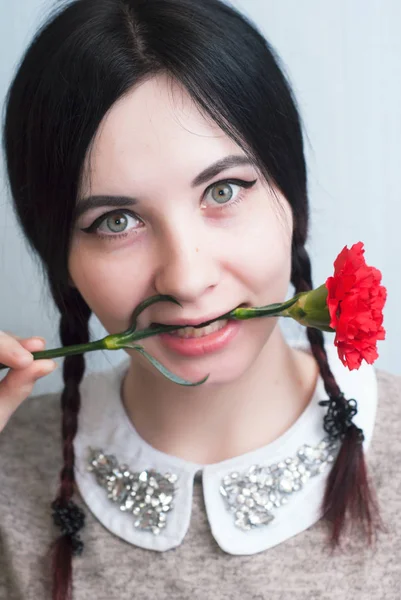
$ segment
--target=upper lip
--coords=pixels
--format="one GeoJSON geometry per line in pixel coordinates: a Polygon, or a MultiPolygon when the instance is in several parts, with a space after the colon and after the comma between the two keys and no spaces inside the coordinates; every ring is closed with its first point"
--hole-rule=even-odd
{"type": "Polygon", "coordinates": [[[223,315],[229,313],[236,308],[231,308],[224,312],[219,313],[205,317],[195,318],[178,318],[173,321],[171,320],[164,320],[163,322],[159,321],[154,321],[150,324],[168,325],[175,325],[180,326],[184,325],[193,326],[201,325],[210,321],[212,321],[223,315]]]}

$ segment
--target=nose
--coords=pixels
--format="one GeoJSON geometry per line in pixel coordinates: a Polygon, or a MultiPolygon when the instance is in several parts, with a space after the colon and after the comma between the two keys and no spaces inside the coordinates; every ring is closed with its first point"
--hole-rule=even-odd
{"type": "Polygon", "coordinates": [[[168,294],[174,296],[181,304],[188,303],[195,303],[208,291],[217,285],[220,275],[218,261],[218,257],[214,256],[211,248],[205,249],[205,244],[201,244],[190,231],[172,236],[169,241],[160,245],[158,250],[159,262],[154,274],[154,286],[157,294],[168,294]]]}

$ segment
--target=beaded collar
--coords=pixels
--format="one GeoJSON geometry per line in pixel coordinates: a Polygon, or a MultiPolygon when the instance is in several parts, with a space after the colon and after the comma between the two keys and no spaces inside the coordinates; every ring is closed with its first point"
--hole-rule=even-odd
{"type": "MultiPolygon", "coordinates": [[[[328,398],[320,375],[312,399],[295,423],[281,436],[262,448],[216,463],[205,465],[190,462],[155,449],[139,436],[123,407],[120,392],[122,380],[130,362],[128,357],[115,367],[102,372],[92,372],[85,377],[81,385],[81,406],[78,431],[74,441],[76,482],[86,504],[93,514],[108,530],[130,543],[146,549],[165,551],[180,545],[186,535],[191,517],[194,480],[200,479],[202,485],[206,510],[212,534],[221,549],[230,554],[254,554],[276,545],[308,528],[320,519],[320,507],[327,477],[338,450],[338,443],[329,441],[323,428],[324,409],[317,402],[328,398]]],[[[364,451],[368,449],[372,437],[377,407],[377,382],[375,368],[365,363],[356,371],[350,371],[341,364],[335,346],[327,344],[326,348],[330,367],[346,398],[355,398],[358,402],[358,412],[353,422],[364,431],[364,451]]],[[[311,352],[306,342],[291,343],[291,347],[311,352]]]]}

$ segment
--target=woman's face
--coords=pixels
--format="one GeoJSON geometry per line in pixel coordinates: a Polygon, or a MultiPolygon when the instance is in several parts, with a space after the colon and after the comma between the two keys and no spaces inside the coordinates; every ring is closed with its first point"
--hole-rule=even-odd
{"type": "MultiPolygon", "coordinates": [[[[225,313],[241,304],[257,306],[284,301],[288,288],[291,265],[292,216],[290,206],[278,191],[274,194],[253,165],[244,163],[196,178],[213,164],[230,156],[245,158],[244,152],[215,124],[202,116],[184,89],[164,76],[158,76],[143,83],[113,105],[101,124],[88,157],[78,205],[90,196],[125,197],[124,203],[95,207],[81,214],[76,221],[69,262],[69,270],[73,283],[109,333],[122,332],[130,327],[133,310],[144,299],[155,294],[173,295],[183,307],[167,302],[156,303],[140,314],[138,330],[152,323],[176,323],[180,318],[205,320],[225,313]],[[239,184],[256,181],[248,190],[239,184]],[[82,231],[94,224],[90,233],[82,231]]],[[[177,375],[195,382],[210,372],[207,384],[233,381],[249,368],[268,340],[278,319],[260,318],[241,322],[233,339],[222,348],[194,356],[183,355],[162,343],[158,335],[141,341],[146,350],[177,375]]],[[[139,365],[162,377],[143,357],[133,350],[126,350],[139,365]]]]}

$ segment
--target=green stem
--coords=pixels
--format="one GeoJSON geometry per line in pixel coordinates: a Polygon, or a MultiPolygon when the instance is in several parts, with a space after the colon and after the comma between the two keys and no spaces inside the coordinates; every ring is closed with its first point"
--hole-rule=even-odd
{"type": "MultiPolygon", "coordinates": [[[[81,354],[87,352],[99,350],[104,349],[108,349],[105,343],[106,338],[88,343],[72,345],[65,347],[53,349],[42,351],[38,351],[32,352],[34,360],[41,359],[51,359],[59,357],[63,357],[71,355],[81,354]]],[[[10,368],[9,366],[0,363],[0,370],[3,369],[10,368]]]]}
{"type": "MultiPolygon", "coordinates": [[[[98,350],[116,350],[133,347],[134,343],[139,340],[156,335],[163,332],[172,331],[182,328],[186,326],[163,326],[165,327],[143,329],[145,330],[133,331],[131,328],[125,332],[118,334],[111,334],[97,341],[41,351],[36,351],[32,352],[33,360],[42,359],[50,359],[80,354],[98,350]]],[[[0,363],[0,370],[10,368],[9,366],[0,363]]]]}
{"type": "Polygon", "coordinates": [[[237,308],[220,318],[227,318],[227,317],[244,320],[245,319],[268,316],[274,316],[293,317],[286,310],[296,303],[300,295],[298,294],[284,303],[277,303],[260,307],[252,307],[248,308],[242,307],[237,308]]]}
{"type": "MultiPolygon", "coordinates": [[[[136,308],[133,314],[133,325],[127,330],[118,334],[111,334],[97,341],[48,350],[32,352],[34,360],[39,359],[50,359],[84,353],[99,350],[117,350],[136,346],[135,342],[158,334],[164,332],[174,331],[186,327],[186,325],[177,326],[173,325],[148,328],[143,330],[135,331],[137,317],[142,310],[157,301],[166,300],[170,300],[178,304],[180,304],[170,296],[155,296],[147,299],[136,308]]],[[[284,312],[298,300],[299,294],[284,303],[278,303],[260,307],[239,307],[214,319],[202,324],[196,327],[203,327],[216,321],[229,318],[233,319],[242,320],[266,316],[292,316],[284,312]]],[[[10,368],[9,366],[0,363],[0,370],[10,368]]]]}

